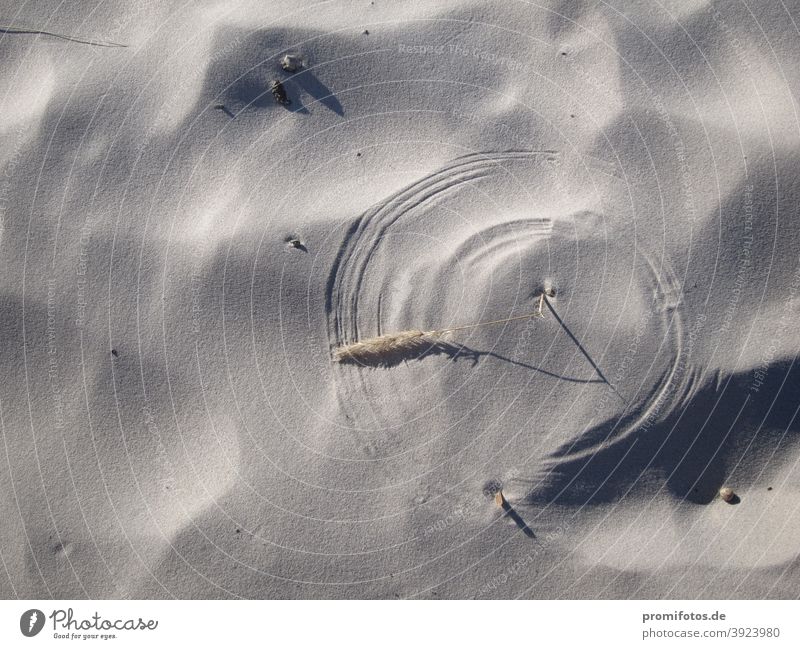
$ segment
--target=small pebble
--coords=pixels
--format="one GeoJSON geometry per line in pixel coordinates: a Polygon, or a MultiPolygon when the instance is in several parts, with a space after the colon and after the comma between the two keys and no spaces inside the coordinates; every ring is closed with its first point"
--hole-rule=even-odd
{"type": "Polygon", "coordinates": [[[118,353],[116,349],[112,349],[111,352],[111,353],[114,357],[118,357],[118,353]]]}
{"type": "Polygon", "coordinates": [[[719,491],[720,498],[726,502],[730,503],[735,497],[735,493],[733,489],[729,487],[722,487],[719,491]]]}
{"type": "Polygon", "coordinates": [[[364,30],[363,33],[365,35],[369,35],[369,30],[364,30]]]}
{"type": "Polygon", "coordinates": [[[281,60],[281,65],[282,69],[288,72],[295,72],[303,67],[303,62],[298,56],[290,54],[286,54],[281,60]]]}

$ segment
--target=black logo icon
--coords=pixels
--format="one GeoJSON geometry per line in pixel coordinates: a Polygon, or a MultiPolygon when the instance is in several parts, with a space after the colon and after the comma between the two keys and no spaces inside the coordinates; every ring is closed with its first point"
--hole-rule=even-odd
{"type": "Polygon", "coordinates": [[[30,609],[22,614],[20,621],[20,629],[23,635],[27,637],[32,637],[38,634],[43,628],[45,621],[45,617],[43,612],[37,609],[30,609]]]}

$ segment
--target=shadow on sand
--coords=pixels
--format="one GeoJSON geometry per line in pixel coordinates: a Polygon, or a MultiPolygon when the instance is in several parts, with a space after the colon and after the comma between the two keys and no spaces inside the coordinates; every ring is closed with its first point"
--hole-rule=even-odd
{"type": "MultiPolygon", "coordinates": [[[[637,425],[630,419],[609,420],[589,430],[552,453],[546,479],[538,482],[531,480],[526,504],[537,505],[555,503],[565,506],[579,506],[614,502],[637,489],[652,489],[654,476],[674,497],[696,504],[707,504],[717,498],[720,487],[728,483],[738,489],[746,487],[759,477],[770,475],[770,459],[784,455],[787,448],[798,443],[798,402],[800,398],[800,366],[789,359],[769,366],[763,385],[754,391],[752,372],[708,376],[701,386],[685,390],[686,397],[677,399],[676,404],[662,419],[647,425],[637,425]],[[631,424],[635,426],[624,432],[619,430],[631,424]]],[[[739,503],[738,495],[730,504],[739,503]]]]}
{"type": "Polygon", "coordinates": [[[308,70],[304,70],[293,76],[283,84],[287,87],[292,104],[297,104],[296,110],[306,110],[300,100],[301,91],[311,96],[314,100],[340,116],[344,116],[344,110],[340,102],[333,92],[312,73],[308,70]]]}

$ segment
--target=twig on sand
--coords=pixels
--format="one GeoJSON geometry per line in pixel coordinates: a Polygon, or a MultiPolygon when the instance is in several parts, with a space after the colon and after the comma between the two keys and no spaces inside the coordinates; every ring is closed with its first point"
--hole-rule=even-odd
{"type": "Polygon", "coordinates": [[[129,46],[109,41],[99,41],[84,39],[77,37],[41,30],[30,28],[0,25],[0,33],[18,34],[39,35],[49,36],[77,43],[100,47],[119,48],[124,48],[129,46]]]}

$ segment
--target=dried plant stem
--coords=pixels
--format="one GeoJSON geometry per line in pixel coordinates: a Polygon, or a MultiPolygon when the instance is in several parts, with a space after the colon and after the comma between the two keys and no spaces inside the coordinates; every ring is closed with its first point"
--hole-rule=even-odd
{"type": "Polygon", "coordinates": [[[0,33],[21,34],[40,35],[49,36],[77,43],[100,47],[119,48],[124,48],[128,46],[126,45],[109,41],[98,41],[86,39],[74,36],[67,35],[31,28],[8,25],[0,25],[0,33]]]}
{"type": "Polygon", "coordinates": [[[512,317],[466,325],[437,330],[435,330],[435,333],[448,333],[456,331],[468,329],[509,322],[522,319],[527,319],[533,317],[538,317],[543,314],[538,310],[535,312],[512,317]]]}
{"type": "Polygon", "coordinates": [[[416,351],[420,352],[447,334],[458,331],[542,316],[541,310],[532,313],[506,318],[472,324],[425,331],[419,330],[408,330],[379,336],[339,347],[334,352],[333,357],[335,361],[351,361],[371,363],[378,362],[394,354],[409,354],[416,351]]]}

